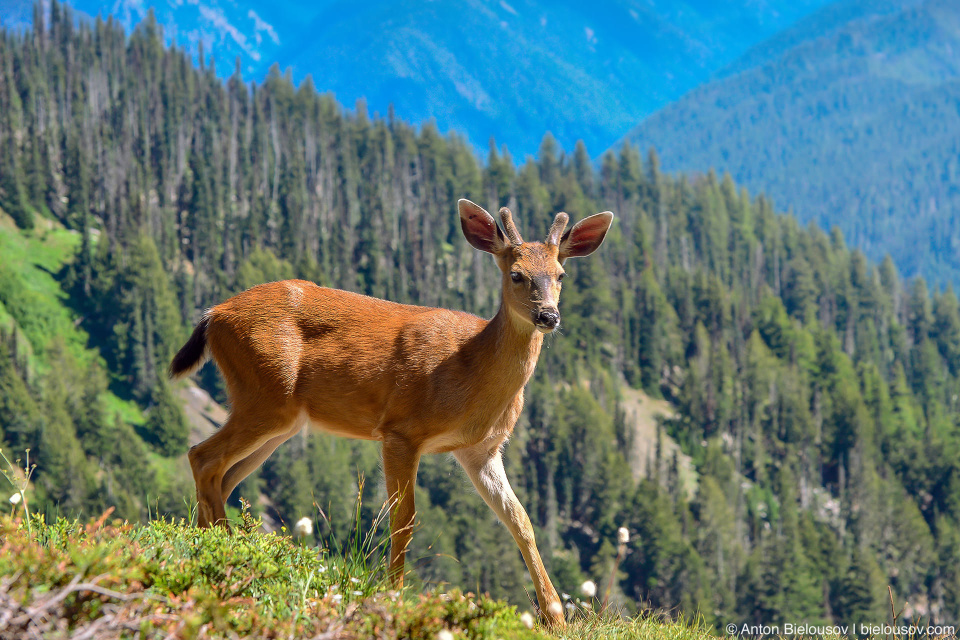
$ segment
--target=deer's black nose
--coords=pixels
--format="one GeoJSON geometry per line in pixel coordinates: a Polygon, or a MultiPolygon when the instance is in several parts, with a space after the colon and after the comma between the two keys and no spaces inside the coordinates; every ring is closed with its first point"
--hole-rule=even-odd
{"type": "Polygon", "coordinates": [[[558,311],[550,309],[542,310],[538,313],[536,322],[538,326],[551,329],[556,328],[560,322],[560,316],[558,311]]]}

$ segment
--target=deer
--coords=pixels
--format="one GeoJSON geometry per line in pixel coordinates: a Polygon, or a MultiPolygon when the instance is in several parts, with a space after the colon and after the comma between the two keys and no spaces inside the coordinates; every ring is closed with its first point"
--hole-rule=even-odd
{"type": "Polygon", "coordinates": [[[562,605],[538,551],[530,519],[506,477],[501,451],[512,433],[524,403],[524,388],[534,371],[545,335],[556,331],[561,321],[558,304],[566,259],[590,255],[601,245],[614,217],[609,211],[588,216],[565,232],[570,216],[558,212],[544,242],[524,242],[507,207],[499,209],[503,231],[485,208],[462,198],[457,205],[462,231],[470,246],[493,255],[502,274],[502,299],[497,313],[489,321],[462,311],[401,304],[296,279],[257,285],[207,310],[169,367],[173,379],[191,375],[212,357],[222,373],[232,409],[227,419],[209,438],[189,449],[188,456],[196,486],[198,525],[226,525],[225,502],[237,485],[287,440],[307,426],[343,437],[380,441],[390,516],[390,550],[386,573],[396,589],[403,586],[405,556],[415,522],[414,486],[421,455],[452,452],[482,498],[508,529],[519,548],[533,582],[541,616],[551,626],[565,625],[562,605]]]}

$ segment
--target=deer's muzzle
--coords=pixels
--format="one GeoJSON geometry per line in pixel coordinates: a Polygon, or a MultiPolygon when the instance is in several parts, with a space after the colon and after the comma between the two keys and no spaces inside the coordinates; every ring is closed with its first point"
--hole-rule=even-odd
{"type": "Polygon", "coordinates": [[[560,315],[558,311],[559,310],[547,308],[539,311],[535,319],[535,324],[538,329],[543,332],[546,333],[552,332],[560,323],[560,315]]]}

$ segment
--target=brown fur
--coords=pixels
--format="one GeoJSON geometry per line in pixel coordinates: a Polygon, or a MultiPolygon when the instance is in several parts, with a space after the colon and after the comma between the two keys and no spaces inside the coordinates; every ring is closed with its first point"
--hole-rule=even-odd
{"type": "Polygon", "coordinates": [[[306,424],[340,436],[382,441],[385,480],[391,501],[391,577],[402,586],[404,558],[415,517],[413,490],[420,456],[425,453],[454,452],[480,493],[511,531],[533,577],[542,613],[551,623],[564,623],[559,600],[537,551],[530,521],[504,476],[500,448],[512,432],[523,405],[523,388],[534,370],[547,327],[537,325],[540,312],[557,310],[563,257],[589,254],[601,243],[613,215],[600,213],[583,221],[591,231],[590,238],[580,237],[577,252],[568,252],[564,244],[524,243],[516,246],[506,240],[487,211],[464,199],[458,204],[465,235],[472,245],[495,254],[502,273],[503,300],[499,312],[489,321],[460,311],[404,305],[295,280],[258,285],[209,310],[170,368],[174,376],[194,370],[208,352],[224,374],[233,408],[229,419],[213,436],[192,448],[189,456],[197,488],[199,526],[225,522],[224,502],[237,484],[306,424]],[[515,282],[510,273],[520,273],[523,281],[515,282]]]}

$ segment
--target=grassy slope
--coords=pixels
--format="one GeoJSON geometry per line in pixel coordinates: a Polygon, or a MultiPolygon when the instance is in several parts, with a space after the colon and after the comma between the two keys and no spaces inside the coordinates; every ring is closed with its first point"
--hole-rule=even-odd
{"type": "MultiPolygon", "coordinates": [[[[630,456],[630,462],[634,478],[638,480],[651,474],[648,469],[655,457],[658,444],[658,422],[676,417],[675,411],[671,404],[665,400],[652,398],[644,392],[625,385],[621,390],[622,396],[621,403],[627,422],[634,425],[634,439],[630,456]]],[[[662,430],[659,435],[662,452],[662,464],[666,465],[675,455],[679,464],[680,478],[689,499],[696,495],[698,479],[696,468],[690,456],[684,453],[678,443],[662,430]]]]}
{"type": "MultiPolygon", "coordinates": [[[[20,231],[7,214],[0,210],[0,320],[0,328],[6,332],[15,331],[18,339],[18,351],[25,355],[32,374],[44,374],[50,370],[47,355],[54,340],[62,341],[63,346],[80,366],[88,366],[101,356],[87,345],[89,336],[78,326],[76,315],[67,305],[67,296],[55,276],[72,257],[80,240],[79,235],[63,228],[42,217],[36,217],[37,228],[30,232],[20,231]]],[[[105,407],[124,422],[134,425],[145,423],[144,413],[137,404],[107,391],[101,398],[105,407]]],[[[185,457],[170,459],[151,452],[148,463],[157,471],[158,485],[166,486],[185,472],[185,457]]]]}
{"type": "MultiPolygon", "coordinates": [[[[14,327],[23,337],[19,345],[26,346],[31,365],[44,369],[46,364],[41,356],[51,335],[62,335],[73,355],[83,358],[84,337],[74,330],[71,317],[63,302],[65,295],[52,274],[58,271],[77,245],[78,237],[65,230],[49,228],[26,235],[19,231],[7,215],[0,213],[0,255],[4,256],[0,264],[0,324],[8,331],[14,327]]],[[[38,220],[41,225],[46,221],[38,220]]]]}
{"type": "MultiPolygon", "coordinates": [[[[38,373],[46,373],[50,366],[45,356],[53,340],[59,339],[77,362],[83,365],[90,364],[100,356],[97,352],[87,348],[88,335],[77,326],[75,315],[67,305],[67,296],[55,276],[72,257],[80,240],[79,235],[55,225],[48,220],[36,217],[38,228],[27,233],[18,230],[8,215],[0,210],[0,326],[6,331],[15,330],[18,336],[18,348],[27,355],[30,368],[38,373]]],[[[108,393],[104,399],[106,406],[128,423],[141,424],[144,420],[143,414],[135,404],[108,393]]]]}
{"type": "MultiPolygon", "coordinates": [[[[258,523],[247,518],[237,523],[232,534],[221,529],[205,530],[159,520],[145,525],[87,523],[63,520],[48,527],[35,520],[29,533],[20,518],[0,517],[0,638],[81,635],[98,638],[139,637],[223,638],[227,637],[340,638],[438,638],[444,629],[457,638],[535,639],[540,638],[649,638],[653,640],[704,640],[714,637],[702,628],[644,620],[602,620],[594,614],[582,615],[564,631],[555,633],[539,627],[527,630],[515,608],[498,601],[457,592],[421,594],[388,592],[382,584],[382,564],[345,559],[319,549],[297,545],[288,537],[257,532],[258,523]]],[[[367,558],[381,556],[382,545],[364,548],[367,558]]]]}

